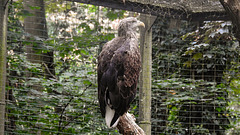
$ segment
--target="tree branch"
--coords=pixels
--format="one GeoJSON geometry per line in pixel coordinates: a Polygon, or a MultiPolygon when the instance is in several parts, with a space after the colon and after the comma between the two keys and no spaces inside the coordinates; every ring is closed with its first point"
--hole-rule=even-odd
{"type": "MultiPolygon", "coordinates": [[[[74,96],[72,96],[69,100],[67,104],[65,104],[61,112],[60,119],[58,126],[58,133],[56,134],[60,134],[60,130],[61,132],[64,128],[65,130],[66,125],[64,126],[62,126],[63,120],[63,114],[68,106],[72,101],[74,98],[74,96]]],[[[91,84],[87,86],[79,96],[82,96],[88,88],[92,86],[92,84],[91,84]]],[[[74,118],[74,119],[78,117],[79,115],[74,118]]],[[[70,122],[67,123],[67,124],[68,125],[70,122]]]]}
{"type": "Polygon", "coordinates": [[[120,133],[124,135],[145,135],[144,131],[138,126],[135,122],[136,119],[135,119],[134,115],[127,113],[126,113],[122,116],[121,116],[118,124],[117,127],[118,128],[120,133]]]}
{"type": "Polygon", "coordinates": [[[43,62],[42,64],[44,65],[48,72],[54,79],[58,80],[58,78],[54,75],[52,74],[47,65],[43,62]]]}
{"type": "Polygon", "coordinates": [[[240,40],[240,5],[239,0],[220,0],[221,3],[226,11],[230,17],[232,21],[234,27],[233,29],[235,36],[239,42],[240,40]]]}
{"type": "Polygon", "coordinates": [[[58,128],[58,135],[60,130],[61,132],[61,127],[63,120],[63,114],[65,110],[70,103],[74,97],[72,96],[68,103],[66,104],[62,110],[59,123],[58,128]]]}

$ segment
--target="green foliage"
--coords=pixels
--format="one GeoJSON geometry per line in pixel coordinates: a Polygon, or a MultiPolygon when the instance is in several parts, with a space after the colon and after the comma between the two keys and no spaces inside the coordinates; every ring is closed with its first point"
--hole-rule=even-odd
{"type": "MultiPolygon", "coordinates": [[[[229,123],[228,119],[230,119],[229,111],[225,107],[223,107],[227,105],[226,101],[227,97],[223,97],[226,90],[226,87],[220,85],[216,85],[216,84],[212,82],[208,82],[200,80],[198,81],[191,79],[172,78],[174,79],[162,80],[156,81],[154,85],[155,86],[162,90],[162,93],[165,93],[168,98],[165,98],[165,96],[157,96],[154,98],[162,100],[161,106],[165,106],[165,109],[169,111],[167,120],[168,120],[167,128],[162,131],[168,133],[174,133],[178,132],[180,134],[194,134],[203,133],[208,134],[212,132],[213,124],[216,128],[225,129],[229,128],[229,123]]],[[[154,89],[154,93],[158,93],[158,89],[154,89]]],[[[222,135],[222,132],[217,133],[222,135]]],[[[163,109],[158,111],[163,111],[163,109]]]]}
{"type": "Polygon", "coordinates": [[[124,10],[116,10],[110,9],[107,13],[106,15],[109,19],[113,21],[113,20],[118,19],[122,17],[123,17],[123,16],[125,12],[124,10]]]}
{"type": "MultiPolygon", "coordinates": [[[[114,32],[103,24],[96,16],[99,14],[99,7],[69,2],[46,0],[46,9],[49,38],[45,40],[39,37],[33,36],[24,32],[22,20],[25,16],[32,16],[23,9],[23,5],[20,1],[14,2],[10,5],[8,35],[8,83],[6,88],[8,95],[7,97],[8,101],[6,119],[6,133],[13,132],[17,134],[87,134],[106,134],[110,133],[115,134],[119,134],[114,130],[107,129],[103,118],[101,117],[97,100],[97,91],[96,76],[97,56],[102,45],[114,37],[114,32]],[[54,62],[49,64],[54,65],[54,72],[52,72],[50,78],[44,77],[47,67],[46,64],[36,63],[32,63],[27,60],[25,50],[27,45],[33,45],[36,54],[40,55],[54,51],[54,62]],[[65,19],[60,18],[65,16],[65,19]]],[[[120,19],[125,11],[112,11],[109,18],[104,17],[109,10],[103,7],[102,11],[104,11],[101,20],[111,20],[116,19],[116,14],[120,19]]],[[[33,9],[38,9],[38,7],[29,7],[33,9]]]]}
{"type": "Polygon", "coordinates": [[[239,117],[240,111],[239,107],[240,108],[239,96],[240,90],[240,73],[239,69],[240,65],[239,62],[232,62],[230,66],[231,67],[230,70],[225,71],[224,76],[226,79],[228,86],[227,91],[229,94],[230,99],[231,99],[228,103],[228,108],[231,112],[231,124],[232,128],[228,130],[227,134],[229,135],[232,134],[238,134],[240,131],[240,122],[239,117]]]}
{"type": "Polygon", "coordinates": [[[66,2],[62,0],[44,0],[45,2],[45,12],[50,13],[54,13],[58,12],[60,13],[65,11],[71,8],[71,4],[66,2]]]}
{"type": "Polygon", "coordinates": [[[181,61],[183,65],[181,73],[190,77],[191,75],[200,76],[213,76],[211,77],[204,77],[201,79],[212,81],[210,80],[214,80],[218,82],[222,81],[223,72],[231,62],[237,61],[236,57],[239,53],[239,48],[236,48],[236,41],[234,39],[233,35],[230,34],[231,26],[230,22],[206,22],[203,27],[200,27],[199,30],[186,34],[181,38],[185,41],[187,45],[183,45],[181,55],[182,56],[181,61]],[[195,71],[191,73],[186,73],[187,69],[194,69],[195,71]]]}
{"type": "Polygon", "coordinates": [[[235,130],[239,127],[239,110],[237,106],[239,106],[239,102],[232,93],[239,92],[238,81],[239,77],[239,44],[231,33],[231,24],[228,22],[204,22],[201,27],[197,28],[195,24],[183,21],[179,22],[176,28],[170,28],[168,19],[162,20],[161,18],[153,27],[153,81],[152,108],[157,108],[152,112],[153,122],[152,131],[167,134],[211,134],[214,132],[218,134],[233,133],[239,133],[235,130]],[[160,124],[162,128],[158,128],[160,124]]]}

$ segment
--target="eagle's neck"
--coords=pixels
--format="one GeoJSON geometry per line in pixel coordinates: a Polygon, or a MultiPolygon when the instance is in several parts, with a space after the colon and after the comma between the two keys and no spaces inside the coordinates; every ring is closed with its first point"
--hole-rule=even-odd
{"type": "Polygon", "coordinates": [[[118,37],[132,38],[137,38],[137,33],[134,31],[118,31],[118,37]]]}

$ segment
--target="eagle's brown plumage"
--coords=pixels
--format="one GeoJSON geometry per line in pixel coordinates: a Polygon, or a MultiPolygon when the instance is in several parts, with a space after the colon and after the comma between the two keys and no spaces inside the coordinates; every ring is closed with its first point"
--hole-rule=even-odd
{"type": "Polygon", "coordinates": [[[118,32],[118,36],[104,45],[101,53],[98,58],[98,97],[102,116],[105,117],[108,127],[112,127],[117,126],[118,118],[125,113],[129,109],[131,101],[133,100],[136,94],[137,84],[140,70],[141,66],[141,58],[136,35],[137,27],[140,26],[144,26],[144,24],[133,17],[129,17],[122,20],[119,25],[118,32]]]}

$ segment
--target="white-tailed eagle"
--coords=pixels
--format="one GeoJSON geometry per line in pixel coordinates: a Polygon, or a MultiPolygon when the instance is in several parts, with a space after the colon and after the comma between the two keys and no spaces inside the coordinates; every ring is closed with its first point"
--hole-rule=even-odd
{"type": "Polygon", "coordinates": [[[144,26],[144,23],[140,21],[133,17],[129,17],[124,19],[120,21],[118,28],[118,36],[113,39],[105,44],[102,49],[101,53],[99,54],[98,61],[98,98],[100,106],[101,114],[105,119],[108,127],[116,127],[119,121],[119,117],[126,113],[130,106],[130,104],[133,100],[136,94],[137,84],[141,67],[141,59],[137,36],[137,27],[144,26]]]}

